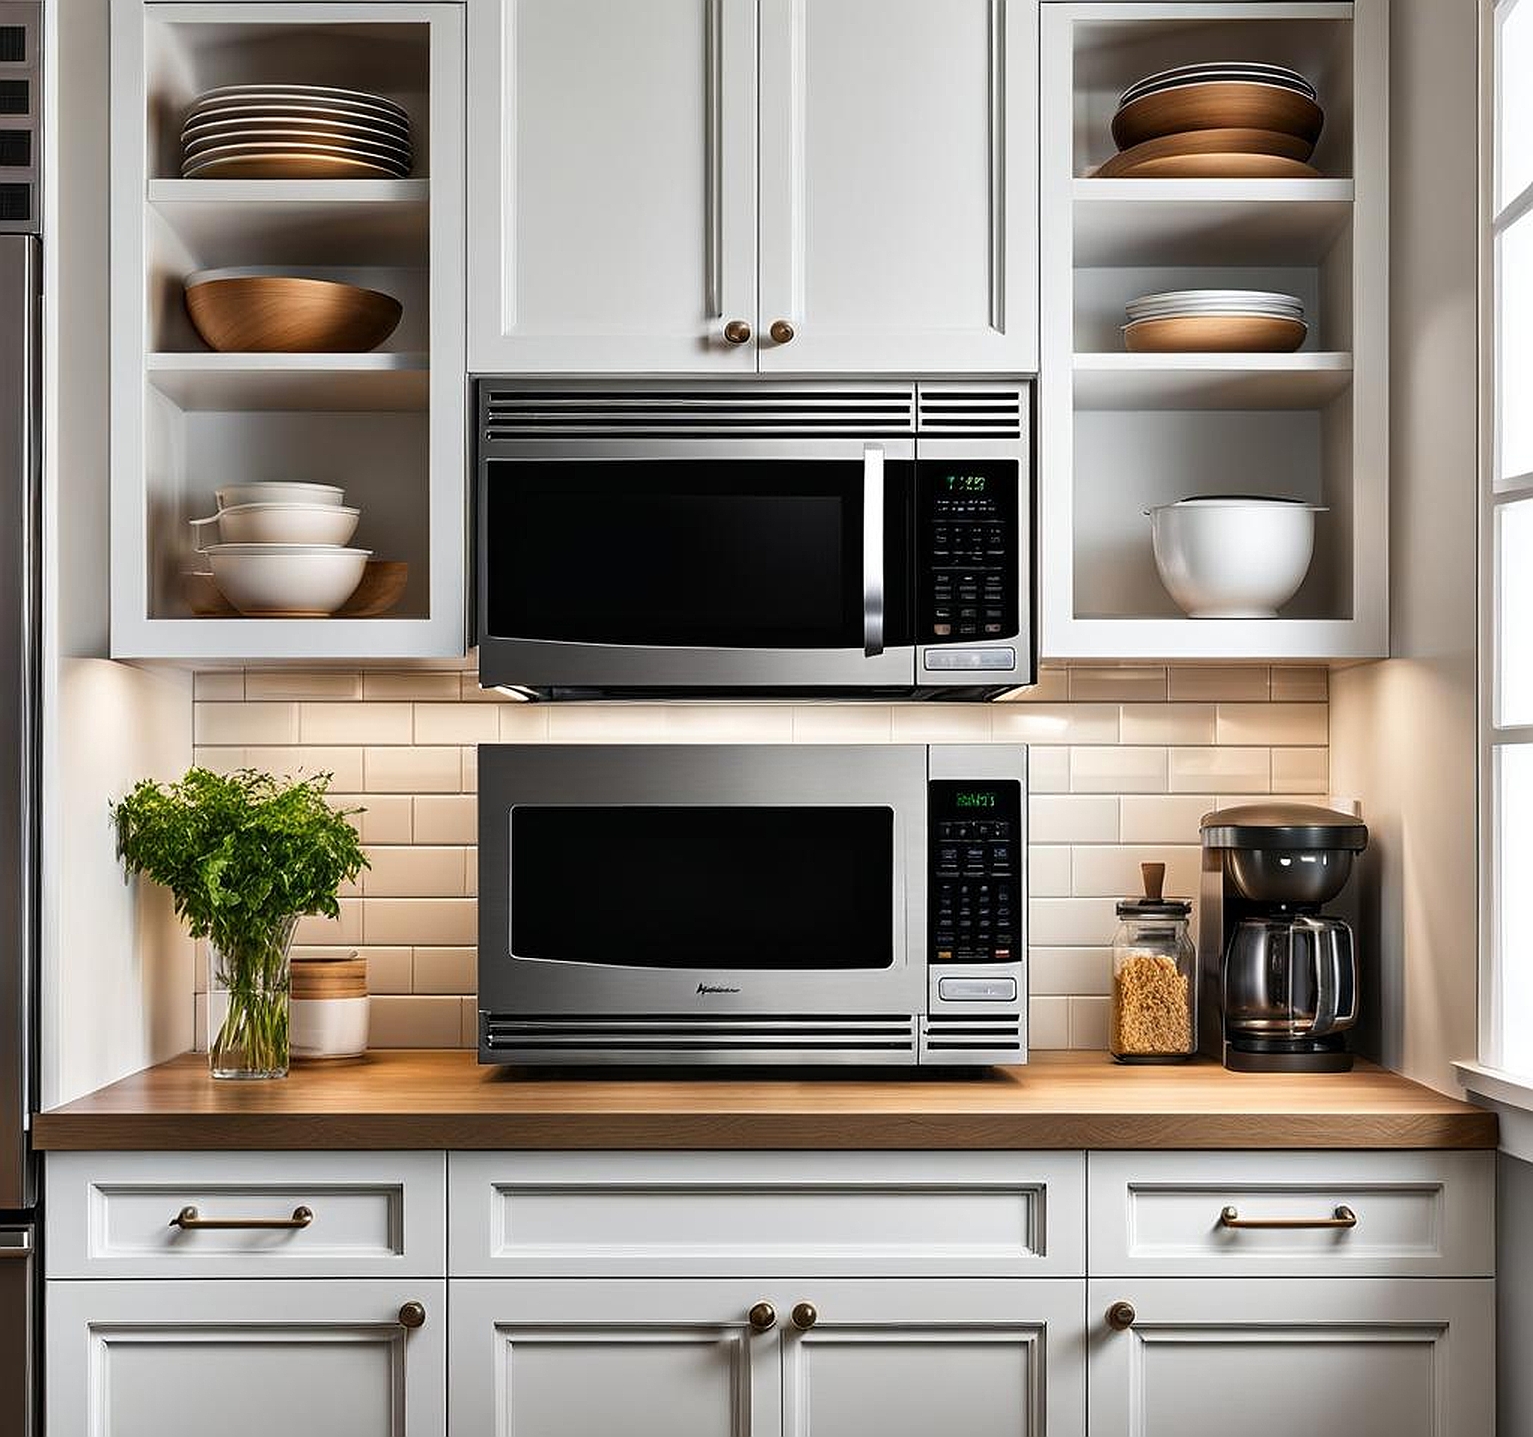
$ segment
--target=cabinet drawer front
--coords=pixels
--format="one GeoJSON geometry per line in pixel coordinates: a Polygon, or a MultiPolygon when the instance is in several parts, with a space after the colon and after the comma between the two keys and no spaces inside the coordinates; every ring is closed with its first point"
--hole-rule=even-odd
{"type": "Polygon", "coordinates": [[[445,1178],[442,1153],[251,1153],[54,1154],[48,1160],[49,1239],[46,1262],[50,1278],[284,1277],[445,1275],[445,1178]]]}
{"type": "Polygon", "coordinates": [[[1493,1273],[1493,1153],[1133,1153],[1091,1154],[1089,1159],[1089,1233],[1092,1274],[1385,1276],[1487,1276],[1493,1273]]]}
{"type": "Polygon", "coordinates": [[[457,1276],[779,1275],[809,1272],[829,1276],[1066,1276],[1084,1273],[1084,1154],[887,1153],[542,1153],[534,1154],[454,1153],[450,1159],[452,1275],[457,1276]]]}

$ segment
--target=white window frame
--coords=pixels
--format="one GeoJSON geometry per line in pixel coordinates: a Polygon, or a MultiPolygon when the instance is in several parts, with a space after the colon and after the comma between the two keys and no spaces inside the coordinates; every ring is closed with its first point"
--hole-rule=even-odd
{"type": "MultiPolygon", "coordinates": [[[[1533,231],[1533,182],[1504,205],[1500,204],[1499,165],[1499,100],[1502,81],[1499,24],[1519,6],[1533,7],[1533,0],[1481,0],[1481,380],[1480,387],[1479,666],[1479,1021],[1478,1062],[1456,1064],[1459,1080],[1506,1115],[1503,1146],[1533,1149],[1533,1070],[1509,1069],[1503,1038],[1506,1019],[1503,1002],[1497,753],[1507,747],[1533,747],[1533,724],[1501,727],[1496,723],[1499,668],[1497,514],[1507,503],[1533,499],[1533,473],[1498,484],[1501,400],[1498,238],[1516,226],[1533,231]]],[[[1533,73],[1519,79],[1523,85],[1533,85],[1533,73]]]]}

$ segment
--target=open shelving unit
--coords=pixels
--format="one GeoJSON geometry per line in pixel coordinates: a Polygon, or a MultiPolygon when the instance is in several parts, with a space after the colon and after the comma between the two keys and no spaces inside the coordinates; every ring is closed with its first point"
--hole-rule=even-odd
{"type": "Polygon", "coordinates": [[[1384,0],[1216,3],[1121,0],[1045,6],[1042,37],[1042,355],[1040,439],[1041,652],[1044,658],[1351,659],[1387,654],[1387,38],[1384,0]],[[1115,151],[1109,126],[1119,92],[1135,79],[1175,64],[1246,57],[1293,66],[1315,81],[1327,119],[1312,162],[1322,179],[1096,179],[1093,171],[1115,151]],[[1179,611],[1156,574],[1145,509],[1202,492],[1280,495],[1321,504],[1314,561],[1300,593],[1272,620],[1192,620],[1179,611]],[[1293,354],[1129,354],[1122,347],[1123,304],[1142,293],[1204,287],[1280,290],[1303,298],[1310,332],[1293,354]]]}
{"type": "Polygon", "coordinates": [[[148,3],[114,0],[112,238],[112,654],[120,658],[449,658],[466,652],[466,415],[464,339],[464,51],[462,6],[448,3],[148,3]],[[261,479],[339,484],[363,515],[353,544],[410,564],[409,584],[395,610],[371,619],[197,617],[186,602],[183,574],[197,564],[187,521],[214,512],[216,488],[261,479]],[[387,95],[410,112],[415,171],[399,180],[191,180],[180,178],[179,129],[195,96],[215,86],[255,82],[317,84],[387,95]],[[292,266],[296,273],[342,280],[393,294],[404,306],[400,325],[381,347],[369,353],[217,353],[199,339],[184,309],[184,280],[194,271],[244,265],[292,266]]]}

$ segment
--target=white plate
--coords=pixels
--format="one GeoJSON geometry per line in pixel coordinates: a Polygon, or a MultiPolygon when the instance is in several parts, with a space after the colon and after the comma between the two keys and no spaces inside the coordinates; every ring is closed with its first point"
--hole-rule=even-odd
{"type": "Polygon", "coordinates": [[[1295,94],[1318,105],[1318,97],[1296,87],[1262,78],[1235,76],[1206,76],[1159,85],[1152,89],[1135,92],[1120,98],[1118,107],[1120,111],[1129,105],[1154,94],[1162,94],[1175,89],[1200,85],[1233,83],[1279,89],[1291,94],[1295,94]]]}
{"type": "Polygon", "coordinates": [[[184,163],[191,163],[208,154],[238,151],[242,146],[267,151],[302,147],[298,152],[306,152],[310,147],[396,163],[408,169],[413,163],[413,154],[409,149],[383,142],[304,131],[281,131],[252,130],[230,135],[218,135],[190,141],[184,145],[184,163]]]}
{"type": "Polygon", "coordinates": [[[1285,67],[1264,65],[1258,62],[1230,62],[1176,67],[1144,77],[1127,87],[1120,96],[1119,107],[1147,93],[1188,84],[1230,79],[1273,84],[1300,92],[1312,99],[1318,98],[1315,87],[1304,75],[1285,67]]]}
{"type": "Polygon", "coordinates": [[[406,115],[404,108],[396,102],[379,94],[340,88],[300,84],[251,83],[215,87],[198,95],[197,104],[223,97],[274,93],[286,96],[338,99],[354,103],[364,103],[406,115]]]}
{"type": "Polygon", "coordinates": [[[408,133],[398,128],[378,126],[355,120],[268,112],[263,114],[191,123],[183,129],[181,137],[183,143],[219,136],[253,132],[300,130],[363,139],[370,139],[407,149],[413,147],[408,133]]]}
{"type": "Polygon", "coordinates": [[[219,510],[250,504],[269,503],[299,503],[338,506],[343,503],[344,490],[336,486],[293,481],[262,481],[221,487],[214,493],[219,510]]]}
{"type": "Polygon", "coordinates": [[[1131,321],[1141,319],[1180,316],[1238,314],[1250,314],[1278,318],[1303,319],[1304,311],[1300,308],[1265,306],[1231,301],[1218,304],[1207,305],[1135,306],[1125,306],[1125,313],[1131,321]]]}
{"type": "Polygon", "coordinates": [[[332,125],[359,125],[377,129],[408,140],[412,128],[409,122],[378,111],[314,105],[294,105],[275,101],[262,104],[253,103],[194,109],[185,118],[182,133],[209,125],[235,123],[243,121],[260,122],[267,120],[310,122],[332,125]]]}
{"type": "Polygon", "coordinates": [[[400,160],[342,146],[328,146],[292,143],[270,144],[233,144],[200,152],[183,163],[183,177],[193,177],[210,168],[233,161],[306,158],[335,159],[362,164],[398,178],[408,177],[411,166],[400,160]]]}
{"type": "Polygon", "coordinates": [[[1298,297],[1283,293],[1248,290],[1210,290],[1197,290],[1161,292],[1141,296],[1129,302],[1131,306],[1177,303],[1199,303],[1237,301],[1244,303],[1260,303],[1284,307],[1302,307],[1302,302],[1298,297]]]}

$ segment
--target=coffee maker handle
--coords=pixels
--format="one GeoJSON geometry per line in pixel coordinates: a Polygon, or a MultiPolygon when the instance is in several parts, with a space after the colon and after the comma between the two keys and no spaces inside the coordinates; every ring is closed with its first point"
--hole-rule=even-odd
{"type": "Polygon", "coordinates": [[[1294,924],[1308,931],[1314,954],[1316,993],[1316,1013],[1309,1035],[1313,1038],[1324,1037],[1336,1031],[1338,1018],[1338,1006],[1343,977],[1339,935],[1334,926],[1303,917],[1294,924]]]}

